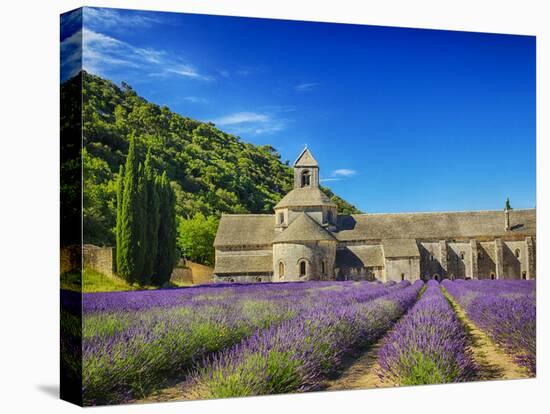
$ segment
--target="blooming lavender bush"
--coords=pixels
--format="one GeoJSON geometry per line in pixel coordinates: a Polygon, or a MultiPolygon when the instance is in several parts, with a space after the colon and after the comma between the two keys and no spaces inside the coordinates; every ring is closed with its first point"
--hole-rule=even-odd
{"type": "Polygon", "coordinates": [[[402,385],[434,384],[467,381],[473,378],[475,371],[475,367],[465,332],[451,307],[441,292],[438,282],[431,280],[421,298],[409,312],[396,324],[395,328],[385,340],[379,352],[379,363],[381,367],[381,378],[402,385]]]}
{"type": "Polygon", "coordinates": [[[492,339],[514,357],[519,364],[527,367],[533,375],[536,371],[536,312],[535,289],[534,281],[513,280],[455,281],[446,281],[442,284],[449,293],[464,309],[468,317],[481,329],[488,333],[492,339]]]}
{"type": "Polygon", "coordinates": [[[218,398],[309,391],[319,389],[327,375],[336,370],[341,364],[342,356],[355,348],[370,344],[384,334],[401,314],[413,304],[424,282],[419,281],[409,287],[407,282],[395,285],[386,295],[369,302],[349,302],[336,295],[329,301],[280,324],[256,333],[234,347],[208,358],[204,367],[196,371],[184,386],[189,398],[218,398]]]}
{"type": "Polygon", "coordinates": [[[257,331],[268,328],[307,312],[331,312],[333,308],[352,303],[364,303],[399,289],[407,285],[386,286],[369,282],[317,283],[238,285],[155,291],[105,293],[84,295],[83,348],[83,391],[85,403],[93,405],[126,401],[132,398],[145,396],[157,388],[165,386],[177,379],[181,380],[190,369],[210,354],[231,346],[257,331]]]}

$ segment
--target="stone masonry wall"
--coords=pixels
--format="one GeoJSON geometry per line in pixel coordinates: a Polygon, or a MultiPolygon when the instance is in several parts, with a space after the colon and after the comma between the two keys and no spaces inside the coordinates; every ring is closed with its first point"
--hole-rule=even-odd
{"type": "Polygon", "coordinates": [[[83,266],[108,276],[114,276],[114,247],[99,247],[91,245],[84,245],[82,250],[83,258],[83,266]]]}

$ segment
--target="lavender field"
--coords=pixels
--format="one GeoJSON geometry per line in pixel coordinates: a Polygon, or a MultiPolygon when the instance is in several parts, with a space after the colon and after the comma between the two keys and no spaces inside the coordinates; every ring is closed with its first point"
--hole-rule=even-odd
{"type": "Polygon", "coordinates": [[[155,396],[162,401],[163,390],[170,389],[170,399],[203,399],[325,390],[328,379],[338,378],[356,357],[376,344],[379,348],[376,375],[383,383],[394,385],[412,385],[470,381],[478,379],[475,346],[462,320],[451,305],[463,308],[468,319],[489,336],[493,343],[531,376],[535,374],[535,283],[530,281],[446,281],[441,284],[432,280],[427,283],[323,282],[244,284],[222,284],[180,289],[99,293],[84,294],[82,304],[82,331],[80,340],[76,318],[65,314],[64,323],[72,328],[73,338],[64,338],[64,363],[76,372],[82,369],[82,387],[85,405],[98,405],[143,400],[155,396]],[[70,347],[82,340],[82,367],[70,347]]]}

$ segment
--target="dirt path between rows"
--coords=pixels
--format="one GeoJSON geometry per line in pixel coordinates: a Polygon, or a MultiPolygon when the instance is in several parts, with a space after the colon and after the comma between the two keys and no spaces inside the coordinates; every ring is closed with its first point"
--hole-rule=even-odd
{"type": "Polygon", "coordinates": [[[398,386],[395,384],[389,383],[381,380],[378,375],[380,368],[378,362],[378,353],[383,340],[381,339],[373,345],[364,353],[354,360],[350,358],[344,362],[344,366],[342,374],[336,379],[330,380],[325,383],[326,390],[345,390],[358,389],[381,388],[398,386]]]}
{"type": "MultiPolygon", "coordinates": [[[[529,378],[533,377],[527,369],[516,364],[513,359],[495,344],[486,333],[481,330],[472,322],[468,319],[463,309],[442,289],[444,293],[465,329],[469,338],[474,358],[479,368],[477,380],[497,380],[529,378]]],[[[350,358],[345,364],[342,374],[337,378],[326,382],[326,390],[343,390],[396,387],[400,385],[381,380],[378,374],[380,367],[377,361],[379,349],[384,339],[381,339],[362,355],[355,359],[350,358]]]]}
{"type": "Polygon", "coordinates": [[[527,369],[516,364],[511,357],[495,344],[489,336],[475,325],[472,321],[468,319],[465,312],[443,288],[443,292],[463,325],[469,337],[474,359],[479,368],[478,375],[478,380],[516,379],[533,377],[527,369]]]}

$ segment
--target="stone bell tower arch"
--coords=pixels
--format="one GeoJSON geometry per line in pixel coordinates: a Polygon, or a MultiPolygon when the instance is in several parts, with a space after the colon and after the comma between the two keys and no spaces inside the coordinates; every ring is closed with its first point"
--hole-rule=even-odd
{"type": "Polygon", "coordinates": [[[319,188],[319,166],[317,161],[306,146],[294,163],[294,189],[307,188],[319,188]]]}

